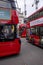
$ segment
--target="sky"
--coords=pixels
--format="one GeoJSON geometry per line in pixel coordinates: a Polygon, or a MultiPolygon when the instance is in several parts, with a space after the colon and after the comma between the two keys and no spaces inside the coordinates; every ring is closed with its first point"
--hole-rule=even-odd
{"type": "MultiPolygon", "coordinates": [[[[25,1],[26,5],[27,16],[26,14],[27,17],[32,14],[32,13],[36,11],[35,6],[35,4],[32,8],[32,4],[34,3],[34,0],[22,0],[17,0],[19,8],[21,8],[21,12],[24,12],[24,1],[25,1]]],[[[43,0],[39,0],[38,9],[40,9],[43,5],[43,0]]]]}

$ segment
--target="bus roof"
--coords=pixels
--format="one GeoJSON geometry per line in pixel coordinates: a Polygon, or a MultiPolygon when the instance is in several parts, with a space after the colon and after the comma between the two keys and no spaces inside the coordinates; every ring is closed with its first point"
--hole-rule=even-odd
{"type": "Polygon", "coordinates": [[[40,11],[43,10],[43,7],[42,7],[29,16],[27,18],[31,17],[31,16],[40,11]]]}

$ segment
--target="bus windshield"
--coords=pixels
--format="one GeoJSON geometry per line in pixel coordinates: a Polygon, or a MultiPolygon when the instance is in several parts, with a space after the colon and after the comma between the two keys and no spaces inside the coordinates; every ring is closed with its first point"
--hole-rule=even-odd
{"type": "Polygon", "coordinates": [[[1,1],[0,2],[0,7],[7,8],[11,8],[11,6],[10,2],[8,2],[3,0],[1,1]]]}
{"type": "Polygon", "coordinates": [[[10,40],[14,39],[15,35],[14,32],[15,34],[15,26],[13,25],[0,25],[0,41],[6,40],[10,40]]]}

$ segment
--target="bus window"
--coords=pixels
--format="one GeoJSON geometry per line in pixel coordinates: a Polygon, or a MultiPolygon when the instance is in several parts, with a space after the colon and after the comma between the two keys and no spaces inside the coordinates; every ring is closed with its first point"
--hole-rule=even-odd
{"type": "Polygon", "coordinates": [[[39,26],[36,26],[36,35],[39,36],[39,26]]]}
{"type": "Polygon", "coordinates": [[[0,9],[0,19],[4,19],[9,20],[11,19],[10,14],[11,14],[9,9],[4,10],[6,9],[0,9]],[[6,17],[6,15],[7,15],[7,16],[6,17]]]}
{"type": "Polygon", "coordinates": [[[39,14],[39,16],[43,16],[43,12],[42,10],[39,14]]]}
{"type": "Polygon", "coordinates": [[[10,2],[2,1],[0,1],[0,7],[9,8],[11,8],[11,6],[10,2]]]}
{"type": "Polygon", "coordinates": [[[40,35],[43,36],[43,26],[41,26],[40,29],[40,35]]]}
{"type": "Polygon", "coordinates": [[[36,28],[31,28],[30,30],[30,34],[34,34],[32,35],[36,34],[36,28]]]}

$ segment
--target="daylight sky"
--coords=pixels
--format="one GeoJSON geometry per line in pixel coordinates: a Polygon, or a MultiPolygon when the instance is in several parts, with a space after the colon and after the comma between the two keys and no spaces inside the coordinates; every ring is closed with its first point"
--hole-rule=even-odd
{"type": "MultiPolygon", "coordinates": [[[[21,9],[21,12],[24,12],[24,1],[26,2],[26,7],[27,15],[25,16],[27,16],[31,15],[35,10],[36,12],[35,5],[32,7],[32,5],[34,2],[34,0],[21,0],[17,0],[18,4],[21,9]]],[[[43,5],[43,0],[38,0],[40,1],[38,5],[38,9],[42,7],[43,5]]]]}

